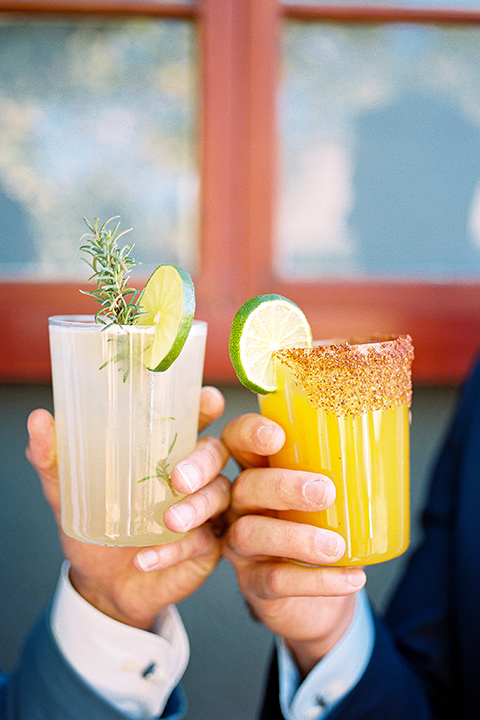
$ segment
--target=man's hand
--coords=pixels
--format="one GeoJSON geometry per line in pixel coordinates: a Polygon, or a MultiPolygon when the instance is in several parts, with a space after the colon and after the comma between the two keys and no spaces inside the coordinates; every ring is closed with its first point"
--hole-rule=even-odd
{"type": "Polygon", "coordinates": [[[240,588],[253,615],[276,634],[283,637],[295,658],[304,677],[314,666],[339,640],[350,624],[354,612],[355,594],[364,584],[366,577],[361,568],[328,567],[329,563],[339,560],[346,549],[344,541],[337,533],[310,525],[291,522],[276,517],[276,511],[290,509],[317,511],[329,507],[335,500],[335,486],[328,477],[317,474],[268,467],[268,456],[281,448],[285,439],[283,430],[273,422],[258,415],[249,414],[230,422],[224,429],[223,438],[233,456],[243,469],[232,488],[232,505],[229,516],[230,527],[225,539],[224,555],[235,568],[240,588]]]}
{"type": "MultiPolygon", "coordinates": [[[[60,499],[55,444],[54,418],[45,410],[38,409],[32,412],[28,420],[29,443],[25,453],[41,479],[43,490],[57,521],[64,553],[71,565],[70,574],[71,582],[79,593],[96,608],[115,619],[127,624],[147,630],[151,628],[157,615],[164,607],[182,600],[196,590],[213,571],[221,555],[220,541],[215,530],[215,521],[228,507],[230,500],[230,482],[219,474],[228,460],[228,452],[223,442],[217,438],[206,436],[199,441],[195,450],[175,467],[172,474],[172,482],[178,491],[189,494],[165,512],[165,522],[169,529],[179,533],[191,530],[183,538],[168,544],[142,549],[137,548],[97,546],[79,542],[65,535],[60,528],[60,499]]],[[[201,430],[223,413],[225,399],[217,389],[205,387],[202,392],[199,425],[201,430]]]]}

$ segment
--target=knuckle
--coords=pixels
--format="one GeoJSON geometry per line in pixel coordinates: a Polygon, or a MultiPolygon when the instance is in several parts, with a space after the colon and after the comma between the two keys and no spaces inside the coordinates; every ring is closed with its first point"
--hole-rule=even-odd
{"type": "Polygon", "coordinates": [[[175,565],[183,561],[188,555],[188,549],[187,544],[180,540],[181,541],[171,543],[170,546],[169,557],[170,565],[175,565]]]}
{"type": "Polygon", "coordinates": [[[224,510],[229,506],[230,500],[230,484],[227,478],[219,475],[212,483],[202,490],[198,492],[195,497],[195,501],[197,504],[197,511],[204,517],[210,517],[224,510]]]}
{"type": "Polygon", "coordinates": [[[218,465],[219,458],[223,462],[227,453],[226,447],[222,440],[214,436],[206,436],[202,438],[200,447],[202,452],[202,460],[209,469],[215,469],[218,465]]]}
{"type": "Polygon", "coordinates": [[[316,548],[315,539],[315,528],[306,524],[289,521],[285,522],[283,533],[285,548],[290,548],[292,552],[310,557],[312,553],[316,548]]]}
{"type": "Polygon", "coordinates": [[[210,517],[212,513],[216,511],[216,507],[212,493],[208,492],[204,492],[200,491],[196,495],[194,500],[196,508],[196,513],[200,518],[206,519],[210,517]]]}
{"type": "Polygon", "coordinates": [[[248,490],[250,477],[252,473],[252,470],[246,469],[239,474],[234,483],[232,489],[232,499],[236,504],[240,505],[244,505],[248,504],[248,490]]]}
{"type": "Polygon", "coordinates": [[[324,596],[328,590],[332,593],[332,575],[330,569],[326,570],[320,567],[313,575],[314,589],[315,594],[320,596],[324,596]]]}
{"type": "Polygon", "coordinates": [[[250,529],[249,516],[244,516],[237,519],[230,528],[228,536],[228,541],[231,548],[235,551],[243,555],[247,555],[250,545],[251,531],[250,529]]]}
{"type": "Polygon", "coordinates": [[[214,543],[214,539],[211,533],[206,526],[199,528],[195,542],[193,546],[193,555],[197,557],[208,553],[214,543]]]}
{"type": "Polygon", "coordinates": [[[274,489],[277,498],[283,504],[288,505],[291,494],[291,480],[289,475],[287,471],[279,471],[275,474],[274,489]]]}
{"type": "Polygon", "coordinates": [[[318,540],[318,528],[302,523],[289,523],[286,529],[286,543],[287,547],[296,548],[296,553],[295,558],[303,562],[312,563],[318,563],[321,552],[320,552],[318,540]]]}
{"type": "Polygon", "coordinates": [[[222,510],[226,509],[229,506],[231,498],[232,486],[230,482],[227,478],[223,476],[219,476],[217,479],[217,483],[220,491],[221,499],[221,506],[222,510]]]}
{"type": "Polygon", "coordinates": [[[322,534],[318,532],[318,529],[310,526],[306,528],[307,532],[305,533],[305,537],[304,544],[307,554],[309,558],[318,559],[319,551],[319,536],[322,537],[322,534]]]}
{"type": "Polygon", "coordinates": [[[278,598],[282,595],[281,566],[273,564],[266,564],[263,569],[262,585],[263,597],[266,599],[278,598]]]}

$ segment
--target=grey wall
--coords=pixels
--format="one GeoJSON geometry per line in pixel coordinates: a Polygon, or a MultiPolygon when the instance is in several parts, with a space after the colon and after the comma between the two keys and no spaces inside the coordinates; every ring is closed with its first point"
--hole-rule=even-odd
{"type": "MultiPolygon", "coordinates": [[[[25,459],[26,421],[29,412],[36,407],[52,408],[50,388],[45,386],[0,386],[0,666],[9,670],[16,661],[24,636],[54,588],[61,559],[55,525],[41,493],[38,480],[25,459]]],[[[191,640],[191,661],[184,680],[191,709],[187,720],[223,720],[227,716],[232,720],[243,720],[254,717],[265,665],[271,645],[270,633],[251,621],[243,605],[230,567],[224,561],[199,592],[179,606],[191,640]]],[[[457,394],[454,388],[417,388],[414,392],[412,431],[412,482],[413,540],[418,540],[417,516],[425,494],[428,471],[444,432],[457,394]]],[[[369,592],[375,604],[383,606],[405,561],[405,557],[369,569],[369,592]]],[[[256,398],[240,387],[226,387],[227,411],[211,430],[217,434],[225,422],[234,415],[256,409],[256,398]]],[[[231,479],[235,474],[235,468],[231,462],[226,471],[231,479]]]]}

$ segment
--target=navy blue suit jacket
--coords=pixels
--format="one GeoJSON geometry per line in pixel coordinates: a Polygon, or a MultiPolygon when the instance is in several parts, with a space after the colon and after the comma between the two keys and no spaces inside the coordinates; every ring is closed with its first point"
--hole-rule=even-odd
{"type": "MultiPolygon", "coordinates": [[[[409,563],[385,618],[376,617],[376,640],[372,657],[364,675],[355,688],[329,715],[329,720],[416,720],[478,720],[480,716],[480,366],[479,362],[466,385],[453,422],[433,474],[430,495],[423,517],[424,539],[409,563]]],[[[278,699],[278,673],[274,657],[269,673],[263,707],[260,716],[261,720],[282,720],[278,699]]]]}
{"type": "MultiPolygon", "coordinates": [[[[28,640],[20,662],[15,672],[9,677],[0,675],[0,720],[127,720],[127,716],[118,711],[105,701],[82,680],[65,660],[56,644],[51,631],[49,610],[43,614],[28,640]]],[[[175,720],[184,714],[184,703],[182,691],[178,688],[170,697],[162,717],[175,720]]]]}

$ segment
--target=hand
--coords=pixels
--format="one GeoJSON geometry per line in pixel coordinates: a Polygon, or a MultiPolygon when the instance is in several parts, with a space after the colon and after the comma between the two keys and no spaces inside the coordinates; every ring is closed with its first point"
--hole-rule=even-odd
{"type": "Polygon", "coordinates": [[[229,516],[230,526],[225,539],[224,554],[235,568],[240,588],[253,615],[276,634],[283,637],[291,651],[303,676],[336,644],[348,627],[353,616],[356,592],[364,585],[366,578],[362,568],[321,567],[340,559],[345,550],[345,543],[341,536],[331,531],[276,518],[276,511],[290,509],[317,511],[331,506],[335,498],[335,485],[324,475],[268,467],[268,456],[281,448],[285,440],[284,432],[278,425],[259,415],[249,414],[230,422],[224,429],[223,438],[233,456],[243,469],[232,488],[232,504],[229,516]]]}
{"type": "MultiPolygon", "coordinates": [[[[76,541],[63,533],[60,526],[60,508],[58,474],[55,450],[54,418],[45,410],[38,409],[32,412],[28,420],[29,440],[26,455],[41,479],[43,490],[57,521],[64,554],[71,564],[70,575],[72,584],[83,597],[102,612],[121,622],[147,630],[151,628],[158,613],[168,605],[180,601],[195,591],[213,571],[221,555],[220,541],[209,521],[225,511],[230,502],[230,484],[227,479],[219,475],[228,458],[227,447],[216,437],[202,437],[195,450],[175,467],[172,474],[172,482],[178,491],[191,494],[177,503],[165,513],[165,524],[175,532],[191,531],[180,540],[153,548],[109,547],[92,545],[76,541]]],[[[214,388],[204,388],[202,392],[199,428],[203,428],[222,414],[224,406],[223,395],[214,388]]]]}

